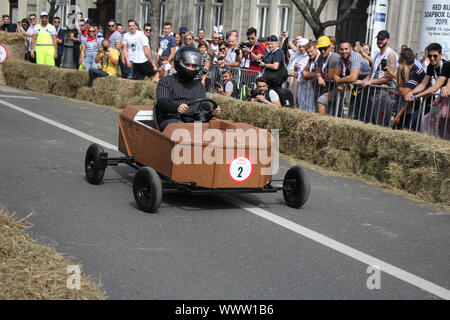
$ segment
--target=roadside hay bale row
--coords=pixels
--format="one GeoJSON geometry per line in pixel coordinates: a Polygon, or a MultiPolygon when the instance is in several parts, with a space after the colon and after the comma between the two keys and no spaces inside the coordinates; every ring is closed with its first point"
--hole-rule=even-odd
{"type": "Polygon", "coordinates": [[[210,95],[222,108],[222,118],[245,122],[261,127],[280,130],[280,151],[298,158],[341,172],[373,177],[379,181],[419,196],[423,199],[446,204],[450,204],[450,142],[414,133],[389,129],[367,124],[357,121],[326,117],[294,109],[282,108],[254,103],[246,103],[218,95],[210,95]]]}
{"type": "Polygon", "coordinates": [[[78,87],[87,86],[89,77],[87,72],[69,69],[65,69],[42,65],[38,65],[25,61],[17,59],[8,59],[4,64],[3,72],[4,73],[6,84],[13,87],[31,90],[35,88],[39,88],[38,92],[43,93],[50,93],[61,96],[74,98],[76,94],[78,87]],[[28,79],[36,79],[28,83],[27,84],[28,79]],[[39,80],[43,82],[43,84],[38,84],[39,80]],[[46,81],[49,85],[45,84],[46,81]]]}

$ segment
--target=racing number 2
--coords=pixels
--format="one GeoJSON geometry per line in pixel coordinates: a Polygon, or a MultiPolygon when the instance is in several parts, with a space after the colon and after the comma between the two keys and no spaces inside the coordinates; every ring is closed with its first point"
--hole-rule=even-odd
{"type": "Polygon", "coordinates": [[[253,170],[253,164],[247,156],[243,155],[244,156],[240,156],[236,157],[233,161],[232,160],[228,167],[228,174],[231,180],[232,180],[236,183],[243,183],[247,181],[252,176],[253,170]]]}

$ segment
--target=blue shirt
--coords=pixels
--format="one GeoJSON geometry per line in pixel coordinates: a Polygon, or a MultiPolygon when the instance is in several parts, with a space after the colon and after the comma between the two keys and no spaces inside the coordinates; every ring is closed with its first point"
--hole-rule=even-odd
{"type": "Polygon", "coordinates": [[[57,54],[60,56],[62,56],[64,51],[64,38],[65,34],[63,29],[61,28],[60,27],[57,31],[57,37],[59,40],[63,40],[63,42],[62,44],[58,44],[57,49],[57,54]]]}
{"type": "Polygon", "coordinates": [[[171,48],[176,46],[176,40],[174,36],[172,35],[170,35],[166,37],[161,37],[159,41],[159,50],[158,55],[160,56],[164,54],[168,56],[170,56],[171,52],[171,48]]]}

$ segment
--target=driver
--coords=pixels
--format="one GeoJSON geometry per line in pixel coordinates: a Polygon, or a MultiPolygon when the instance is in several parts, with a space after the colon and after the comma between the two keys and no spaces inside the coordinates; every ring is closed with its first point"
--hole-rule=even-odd
{"type": "Polygon", "coordinates": [[[199,120],[206,122],[213,117],[219,115],[221,111],[220,106],[212,110],[210,104],[206,102],[195,103],[189,106],[185,104],[198,99],[206,99],[206,91],[200,80],[195,79],[202,67],[202,56],[194,46],[184,46],[177,51],[174,59],[174,63],[176,74],[164,77],[158,82],[157,89],[157,101],[156,106],[158,113],[158,122],[161,131],[164,131],[168,124],[173,123],[193,122],[199,120]],[[191,116],[180,116],[183,114],[190,114],[197,113],[191,116]]]}

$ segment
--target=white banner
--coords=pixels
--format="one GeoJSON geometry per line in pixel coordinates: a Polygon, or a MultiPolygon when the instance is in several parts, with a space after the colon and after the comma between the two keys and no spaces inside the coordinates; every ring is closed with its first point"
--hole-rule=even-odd
{"type": "Polygon", "coordinates": [[[387,0],[377,0],[376,2],[372,20],[373,25],[372,26],[372,33],[373,37],[368,41],[371,45],[372,49],[372,56],[374,57],[379,50],[377,47],[377,39],[375,38],[379,32],[379,31],[386,30],[386,24],[387,20],[388,8],[389,4],[387,0]]]}
{"type": "Polygon", "coordinates": [[[450,0],[424,0],[424,6],[422,14],[421,30],[419,48],[419,55],[422,56],[427,46],[431,43],[438,43],[443,47],[444,59],[448,60],[450,56],[450,0]]]}

